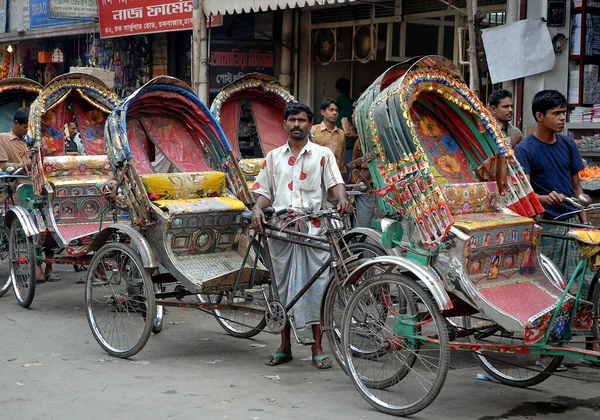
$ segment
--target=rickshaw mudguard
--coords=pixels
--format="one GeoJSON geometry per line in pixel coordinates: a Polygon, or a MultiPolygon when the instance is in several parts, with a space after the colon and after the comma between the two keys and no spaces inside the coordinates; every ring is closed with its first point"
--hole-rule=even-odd
{"type": "Polygon", "coordinates": [[[365,236],[383,249],[386,249],[382,241],[382,237],[381,233],[373,229],[369,228],[360,227],[356,227],[345,233],[343,236],[344,241],[349,242],[351,241],[353,237],[358,236],[365,236]]]}
{"type": "Polygon", "coordinates": [[[139,254],[145,268],[156,268],[160,266],[155,256],[154,252],[143,235],[129,225],[121,224],[116,224],[102,230],[89,245],[89,251],[91,252],[99,250],[115,232],[121,232],[131,238],[131,245],[139,254]]]}
{"type": "Polygon", "coordinates": [[[8,229],[17,218],[20,223],[27,237],[37,236],[40,233],[36,223],[31,216],[27,210],[19,206],[15,206],[8,209],[6,213],[5,220],[5,225],[8,229]]]}
{"type": "Polygon", "coordinates": [[[425,286],[432,294],[440,311],[452,309],[453,305],[449,296],[444,287],[443,279],[431,267],[420,265],[404,257],[388,255],[374,258],[362,264],[353,271],[343,283],[342,287],[348,284],[352,284],[356,282],[364,272],[375,266],[381,265],[394,266],[398,268],[402,271],[411,273],[419,280],[423,282],[425,286]]]}

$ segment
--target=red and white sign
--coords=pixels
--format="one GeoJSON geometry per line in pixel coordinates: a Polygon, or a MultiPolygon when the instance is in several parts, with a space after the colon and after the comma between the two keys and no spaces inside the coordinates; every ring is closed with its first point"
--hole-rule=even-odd
{"type": "Polygon", "coordinates": [[[101,38],[103,38],[170,31],[189,29],[193,27],[193,0],[98,0],[101,38]]]}

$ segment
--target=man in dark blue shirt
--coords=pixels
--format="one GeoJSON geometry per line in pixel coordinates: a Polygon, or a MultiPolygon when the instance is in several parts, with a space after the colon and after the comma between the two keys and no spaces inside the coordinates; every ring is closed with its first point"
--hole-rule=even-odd
{"type": "MultiPolygon", "coordinates": [[[[545,232],[565,236],[568,228],[544,223],[544,219],[553,219],[558,217],[568,222],[579,223],[579,218],[567,215],[575,209],[565,201],[565,197],[576,197],[583,192],[578,173],[584,166],[577,148],[573,140],[560,134],[564,128],[567,99],[559,92],[554,90],[544,90],[535,95],[532,102],[532,111],[537,123],[537,129],[515,147],[515,154],[545,210],[544,218],[539,221],[545,232]]],[[[556,238],[542,237],[541,252],[556,263],[567,279],[571,276],[580,258],[576,246],[570,241],[556,238]]],[[[550,360],[546,358],[541,358],[535,364],[544,368],[550,360]]],[[[557,370],[566,370],[562,363],[557,370]]]]}
{"type": "Polygon", "coordinates": [[[566,99],[560,92],[552,90],[545,90],[536,94],[533,100],[532,110],[538,125],[536,131],[521,142],[515,147],[515,154],[528,177],[535,192],[546,210],[544,218],[554,218],[575,210],[565,202],[565,197],[576,197],[583,192],[578,174],[583,168],[583,163],[577,148],[573,140],[560,134],[564,130],[566,106],[566,99]]]}

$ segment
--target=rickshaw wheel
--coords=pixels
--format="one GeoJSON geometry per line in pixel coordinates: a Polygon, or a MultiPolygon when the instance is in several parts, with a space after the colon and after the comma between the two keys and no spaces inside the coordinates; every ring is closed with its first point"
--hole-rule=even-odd
{"type": "Polygon", "coordinates": [[[130,357],[138,353],[147,343],[156,319],[156,305],[153,284],[148,270],[144,268],[141,258],[130,246],[120,243],[108,243],[95,253],[90,264],[86,280],[85,295],[88,323],[96,340],[105,351],[112,356],[123,358],[130,357]]]}
{"type": "Polygon", "coordinates": [[[9,229],[3,226],[0,229],[0,278],[4,278],[7,280],[0,280],[0,297],[6,294],[10,289],[12,285],[12,278],[10,274],[10,267],[8,253],[9,229]]]}
{"type": "Polygon", "coordinates": [[[10,275],[12,279],[13,290],[16,298],[20,306],[27,308],[31,305],[35,293],[36,271],[36,262],[33,238],[27,237],[23,228],[19,220],[15,219],[11,225],[9,233],[9,253],[10,275]]]}
{"type": "Polygon", "coordinates": [[[594,289],[592,293],[593,315],[592,333],[595,341],[591,344],[592,350],[596,351],[600,351],[600,281],[596,281],[594,289]]]}
{"type": "MultiPolygon", "coordinates": [[[[161,305],[156,305],[156,316],[152,328],[152,333],[158,334],[162,331],[164,320],[164,307],[161,305]]],[[[163,293],[163,288],[161,284],[154,284],[154,293],[163,293]]]]}
{"type": "Polygon", "coordinates": [[[342,321],[342,347],[347,363],[348,374],[362,397],[379,411],[398,416],[407,416],[423,410],[437,397],[445,381],[449,366],[449,343],[447,327],[437,306],[428,293],[415,281],[401,274],[380,274],[363,282],[352,295],[342,321]],[[360,348],[364,354],[356,355],[355,348],[360,348]],[[370,349],[372,357],[363,357],[370,349]],[[386,316],[381,316],[383,308],[386,316]]]}
{"type": "MultiPolygon", "coordinates": [[[[549,378],[562,362],[563,356],[556,356],[544,359],[545,368],[541,369],[535,363],[539,356],[530,354],[517,354],[494,352],[480,352],[473,352],[474,356],[483,369],[493,378],[506,385],[525,388],[539,384],[549,378]]],[[[525,345],[522,334],[509,333],[481,314],[463,318],[463,324],[468,328],[477,327],[476,323],[489,323],[491,327],[468,337],[470,343],[485,343],[497,345],[525,345]]]]}
{"type": "MultiPolygon", "coordinates": [[[[266,326],[266,320],[264,314],[255,313],[250,311],[238,310],[219,310],[215,309],[213,313],[218,324],[229,334],[237,338],[250,338],[255,336],[261,332],[266,326]]],[[[259,286],[251,290],[250,289],[238,290],[234,297],[231,292],[226,292],[216,295],[198,294],[197,296],[200,302],[205,303],[223,303],[223,300],[228,303],[242,303],[246,306],[257,306],[257,309],[267,309],[267,304],[262,294],[261,287],[269,287],[267,294],[269,298],[273,297],[269,286],[259,286]]]]}
{"type": "MultiPolygon", "coordinates": [[[[323,330],[327,337],[331,350],[338,364],[346,374],[347,372],[346,365],[344,356],[340,346],[341,340],[341,323],[344,311],[353,292],[366,276],[373,275],[372,269],[368,269],[354,285],[347,285],[342,289],[332,272],[332,274],[324,293],[322,312],[322,322],[323,330]]],[[[386,254],[385,250],[373,243],[358,242],[349,244],[347,248],[342,249],[344,260],[354,255],[358,256],[360,259],[349,263],[347,267],[350,273],[360,265],[370,259],[386,254]]],[[[360,350],[356,349],[357,354],[360,354],[360,350]]],[[[341,283],[346,279],[340,278],[341,283]]]]}

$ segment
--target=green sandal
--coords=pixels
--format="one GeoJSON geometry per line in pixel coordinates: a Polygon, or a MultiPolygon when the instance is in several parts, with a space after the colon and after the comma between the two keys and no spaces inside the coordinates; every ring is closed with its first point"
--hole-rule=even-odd
{"type": "Polygon", "coordinates": [[[265,360],[265,365],[270,366],[277,366],[291,361],[293,358],[291,354],[282,353],[278,353],[276,352],[271,355],[265,360]]]}
{"type": "Polygon", "coordinates": [[[331,369],[332,365],[331,361],[328,355],[324,354],[323,355],[319,355],[315,356],[312,357],[312,362],[314,366],[318,369],[322,370],[327,369],[331,369]],[[329,363],[325,363],[325,359],[329,361],[329,363]]]}

